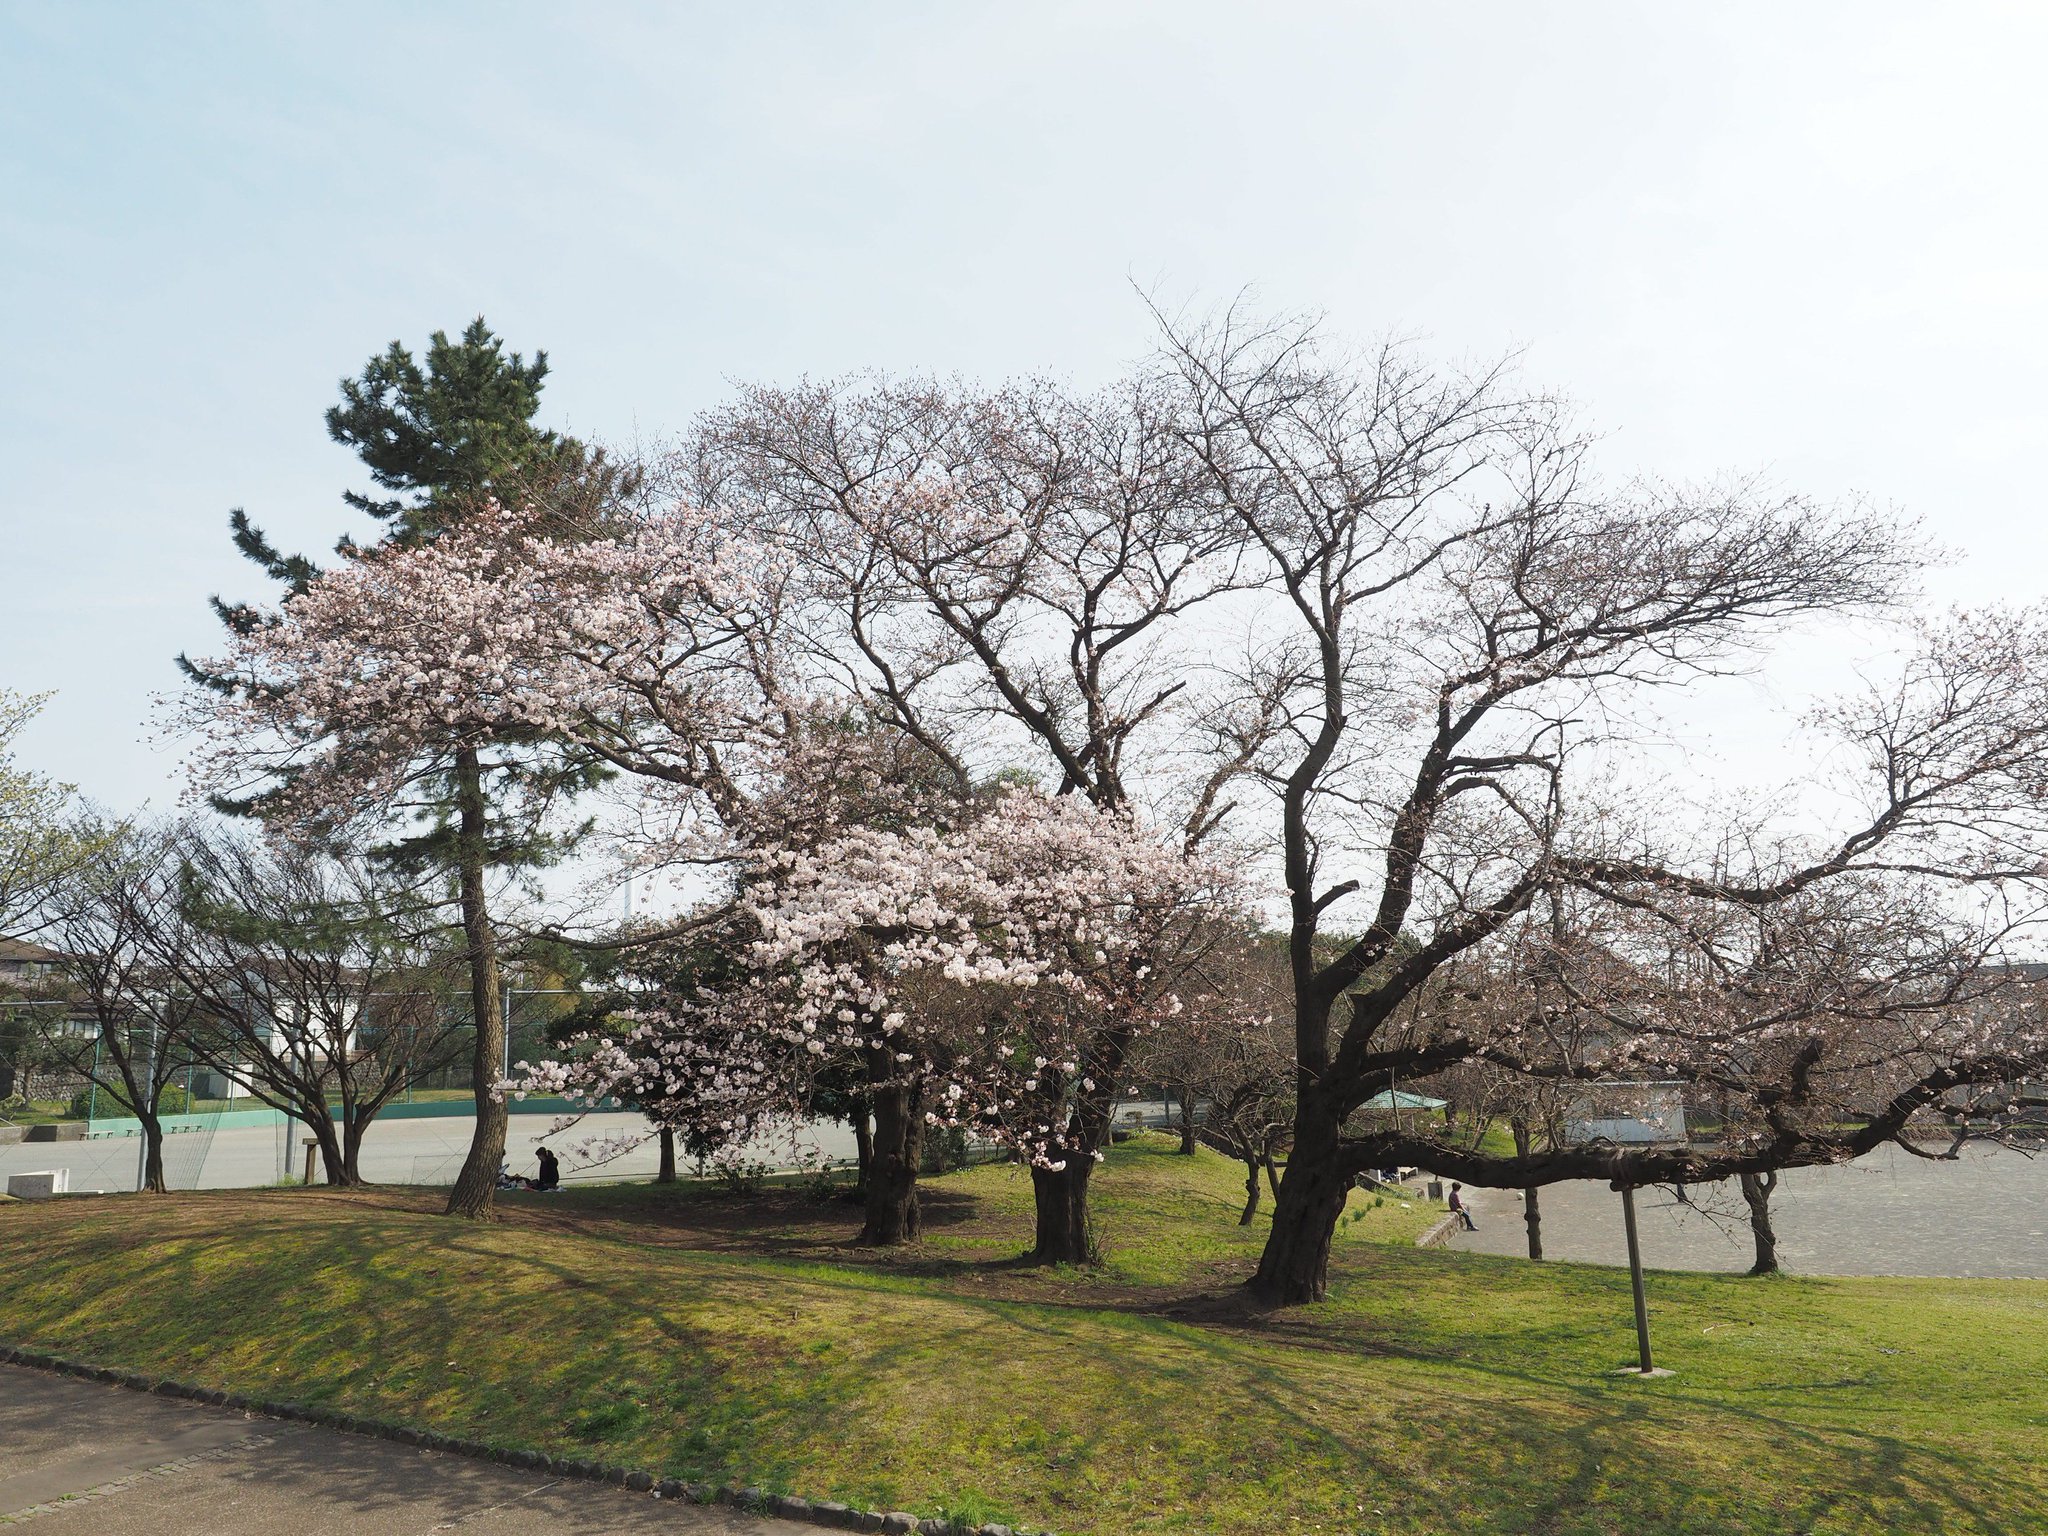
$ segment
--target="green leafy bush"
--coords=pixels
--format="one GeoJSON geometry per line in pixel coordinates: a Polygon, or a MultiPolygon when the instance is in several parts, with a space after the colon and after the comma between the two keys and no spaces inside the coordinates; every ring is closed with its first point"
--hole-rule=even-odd
{"type": "MultiPolygon", "coordinates": [[[[69,1104],[69,1116],[74,1119],[96,1118],[101,1119],[129,1117],[135,1113],[123,1094],[103,1086],[96,1089],[89,1083],[73,1094],[69,1104]]],[[[179,1084],[170,1084],[163,1087],[158,1095],[157,1112],[159,1116],[190,1113],[191,1098],[185,1087],[179,1084]]]]}

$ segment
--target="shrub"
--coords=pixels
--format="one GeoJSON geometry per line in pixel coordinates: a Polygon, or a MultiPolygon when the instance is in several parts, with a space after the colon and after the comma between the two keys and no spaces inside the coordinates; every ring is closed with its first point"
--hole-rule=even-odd
{"type": "MultiPolygon", "coordinates": [[[[71,1118],[80,1120],[96,1117],[102,1119],[132,1116],[134,1112],[121,1092],[102,1086],[95,1091],[93,1085],[87,1084],[72,1095],[67,1109],[71,1118]]],[[[181,1084],[168,1084],[159,1091],[156,1111],[161,1116],[190,1113],[191,1096],[181,1084]]]]}

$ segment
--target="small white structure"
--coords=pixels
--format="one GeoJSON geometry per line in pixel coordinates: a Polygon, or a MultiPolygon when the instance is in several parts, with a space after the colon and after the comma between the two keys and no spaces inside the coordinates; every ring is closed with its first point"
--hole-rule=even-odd
{"type": "Polygon", "coordinates": [[[69,1193],[69,1168],[13,1174],[8,1177],[6,1192],[9,1196],[22,1199],[45,1199],[69,1193]]]}

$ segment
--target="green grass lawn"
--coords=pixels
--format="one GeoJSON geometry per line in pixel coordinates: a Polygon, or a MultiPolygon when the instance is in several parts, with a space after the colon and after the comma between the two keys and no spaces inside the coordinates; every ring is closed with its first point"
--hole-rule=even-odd
{"type": "Polygon", "coordinates": [[[419,1423],[474,1438],[849,1502],[1084,1532],[2012,1532],[2048,1530],[2048,1283],[1652,1275],[1653,1327],[1672,1377],[1648,1382],[1611,1376],[1634,1352],[1625,1273],[1414,1248],[1434,1208],[1354,1200],[1329,1305],[1260,1315],[1237,1300],[1264,1226],[1236,1227],[1242,1185],[1230,1163],[1153,1137],[1116,1150],[1098,1175],[1105,1268],[1041,1274],[1015,1263],[1028,1231],[1028,1181],[1015,1169],[988,1166],[930,1182],[931,1237],[914,1250],[877,1256],[844,1246],[857,1213],[785,1186],[746,1201],[633,1185],[508,1200],[503,1221],[479,1227],[443,1221],[424,1192],[251,1191],[65,1201],[0,1209],[10,1283],[0,1290],[0,1337],[105,1363],[419,1423]]]}
{"type": "Polygon", "coordinates": [[[71,1119],[68,1100],[37,1100],[13,1099],[0,1108],[0,1123],[19,1125],[37,1125],[63,1122],[71,1119]]]}

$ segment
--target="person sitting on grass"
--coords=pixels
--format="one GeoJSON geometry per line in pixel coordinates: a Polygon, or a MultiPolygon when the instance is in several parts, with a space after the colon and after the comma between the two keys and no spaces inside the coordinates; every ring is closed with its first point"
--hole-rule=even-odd
{"type": "Polygon", "coordinates": [[[527,1187],[536,1191],[554,1191],[560,1188],[560,1175],[558,1158],[552,1149],[543,1146],[538,1152],[539,1172],[538,1177],[531,1181],[527,1187]]]}

